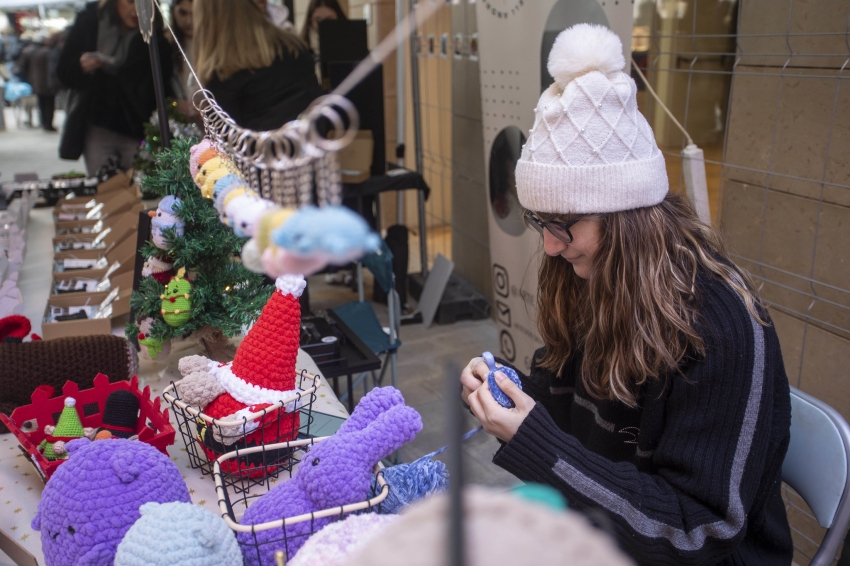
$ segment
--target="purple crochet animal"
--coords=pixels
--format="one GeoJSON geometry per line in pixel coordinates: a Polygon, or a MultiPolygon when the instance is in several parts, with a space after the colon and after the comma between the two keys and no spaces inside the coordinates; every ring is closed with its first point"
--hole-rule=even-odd
{"type": "MultiPolygon", "coordinates": [[[[334,436],[312,446],[303,457],[294,477],[274,488],[248,508],[241,521],[242,525],[255,525],[363,501],[369,497],[373,467],[376,463],[415,437],[422,428],[421,417],[415,410],[404,405],[404,399],[397,389],[391,387],[375,388],[361,400],[350,417],[334,436]]],[[[274,564],[274,551],[283,549],[289,558],[293,557],[312,533],[338,519],[338,515],[333,517],[298,523],[285,527],[286,543],[280,528],[252,533],[238,533],[237,538],[242,546],[245,566],[270,566],[274,564]]]]}
{"type": "Polygon", "coordinates": [[[118,544],[140,515],[139,509],[144,503],[191,502],[188,490],[177,466],[156,449],[146,443],[121,439],[93,442],[87,439],[80,439],[67,443],[69,460],[58,468],[45,487],[31,528],[41,532],[41,540],[46,566],[112,566],[118,544]]]}

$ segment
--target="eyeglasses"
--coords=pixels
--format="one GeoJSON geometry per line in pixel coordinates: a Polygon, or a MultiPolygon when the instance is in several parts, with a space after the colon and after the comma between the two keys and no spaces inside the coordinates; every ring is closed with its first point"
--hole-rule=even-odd
{"type": "Polygon", "coordinates": [[[573,237],[569,229],[585,217],[579,217],[565,223],[550,221],[543,221],[531,212],[526,212],[523,217],[533,229],[537,230],[542,237],[545,228],[555,237],[565,243],[572,243],[573,237]]]}

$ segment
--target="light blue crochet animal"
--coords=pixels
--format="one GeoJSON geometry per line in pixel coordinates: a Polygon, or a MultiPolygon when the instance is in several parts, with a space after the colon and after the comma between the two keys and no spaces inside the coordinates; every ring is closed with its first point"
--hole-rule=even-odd
{"type": "Polygon", "coordinates": [[[232,186],[247,186],[246,181],[236,174],[229,174],[217,180],[214,184],[213,199],[217,198],[225,188],[232,186]]]}
{"type": "Polygon", "coordinates": [[[364,220],[352,210],[339,206],[331,206],[319,208],[310,206],[300,209],[271,235],[274,243],[292,253],[303,256],[310,255],[325,255],[329,263],[344,264],[360,257],[368,252],[377,250],[380,245],[380,237],[372,231],[364,220]]]}
{"type": "Polygon", "coordinates": [[[176,502],[163,504],[153,503],[142,505],[140,509],[141,516],[129,530],[118,546],[114,566],[171,566],[177,564],[184,566],[242,566],[242,555],[234,533],[221,518],[202,508],[189,503],[176,502]]]}

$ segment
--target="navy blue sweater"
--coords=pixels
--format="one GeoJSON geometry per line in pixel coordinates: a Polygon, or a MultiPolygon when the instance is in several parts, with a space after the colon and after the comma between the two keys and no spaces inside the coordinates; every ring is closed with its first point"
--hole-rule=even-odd
{"type": "Polygon", "coordinates": [[[753,320],[738,295],[722,282],[703,275],[697,283],[701,320],[698,329],[706,348],[705,358],[689,360],[682,368],[684,376],[672,375],[643,387],[636,410],[618,402],[594,399],[583,387],[579,376],[580,355],[571,360],[560,377],[533,364],[530,375],[522,377],[523,389],[538,402],[510,441],[501,447],[492,461],[524,481],[545,483],[560,489],[575,509],[601,508],[610,516],[620,546],[642,564],[755,565],[788,566],[792,559],[792,540],[780,491],[782,463],[789,443],[790,411],[789,388],[776,331],[753,320]]]}

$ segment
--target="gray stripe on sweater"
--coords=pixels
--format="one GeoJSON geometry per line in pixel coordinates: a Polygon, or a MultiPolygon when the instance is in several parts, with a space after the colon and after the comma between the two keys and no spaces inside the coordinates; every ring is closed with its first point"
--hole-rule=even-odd
{"type": "Polygon", "coordinates": [[[574,393],[574,387],[554,387],[550,386],[550,394],[555,395],[559,395],[570,394],[574,393]]]}
{"type": "Polygon", "coordinates": [[[743,528],[746,518],[740,491],[743,473],[753,440],[759,413],[764,380],[765,360],[764,330],[758,322],[751,318],[754,340],[754,356],[752,381],[739,439],[733,460],[730,478],[728,513],[725,520],[698,526],[688,531],[683,530],[650,518],[624,498],[612,492],[562,459],[558,460],[553,468],[554,473],[579,492],[589,497],[598,504],[623,517],[636,532],[650,538],[666,538],[680,551],[693,551],[701,548],[709,536],[718,539],[731,539],[743,528]]]}
{"type": "Polygon", "coordinates": [[[615,425],[601,417],[598,410],[598,407],[589,401],[575,394],[574,398],[574,402],[580,406],[592,412],[597,425],[611,433],[615,432],[615,425]]]}

